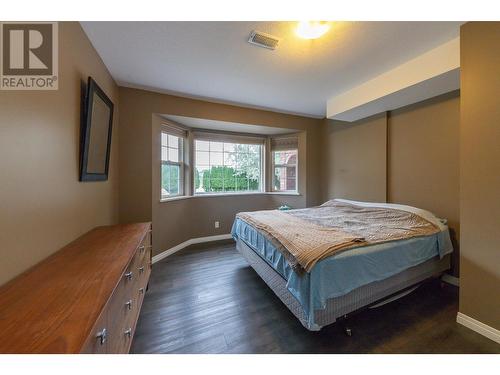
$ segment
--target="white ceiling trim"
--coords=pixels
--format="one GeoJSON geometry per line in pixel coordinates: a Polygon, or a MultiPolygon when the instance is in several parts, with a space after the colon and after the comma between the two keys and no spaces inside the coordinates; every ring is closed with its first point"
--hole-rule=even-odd
{"type": "Polygon", "coordinates": [[[444,93],[459,89],[460,85],[459,73],[460,63],[460,43],[459,38],[455,38],[403,64],[380,75],[340,95],[330,98],[327,103],[327,118],[345,121],[355,121],[384,111],[391,110],[427,99],[444,93]]]}

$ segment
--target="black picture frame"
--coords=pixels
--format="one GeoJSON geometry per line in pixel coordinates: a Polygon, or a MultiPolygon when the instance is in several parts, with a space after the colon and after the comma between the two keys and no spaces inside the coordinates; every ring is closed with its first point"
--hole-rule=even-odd
{"type": "Polygon", "coordinates": [[[105,181],[108,179],[111,144],[112,129],[114,106],[112,101],[90,76],[88,80],[85,97],[83,101],[84,105],[82,117],[80,155],[80,181],[105,181]],[[105,164],[104,173],[97,173],[88,171],[89,152],[93,152],[89,148],[91,141],[91,134],[92,126],[96,124],[93,123],[94,103],[94,98],[96,94],[109,109],[108,129],[107,134],[105,164]]]}

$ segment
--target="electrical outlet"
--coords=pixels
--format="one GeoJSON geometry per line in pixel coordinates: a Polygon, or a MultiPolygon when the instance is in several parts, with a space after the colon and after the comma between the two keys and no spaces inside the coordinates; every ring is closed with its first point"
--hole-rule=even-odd
{"type": "Polygon", "coordinates": [[[217,230],[220,226],[220,225],[219,221],[215,221],[214,224],[214,226],[217,230]]]}

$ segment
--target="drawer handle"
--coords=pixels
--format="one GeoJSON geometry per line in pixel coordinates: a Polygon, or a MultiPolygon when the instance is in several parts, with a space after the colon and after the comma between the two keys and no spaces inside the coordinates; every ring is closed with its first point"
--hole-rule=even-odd
{"type": "Polygon", "coordinates": [[[142,273],[144,272],[144,266],[142,266],[138,268],[139,272],[142,273]]]}
{"type": "Polygon", "coordinates": [[[100,345],[104,345],[104,344],[107,340],[107,331],[105,327],[102,331],[98,332],[96,336],[97,339],[99,339],[100,345]]]}
{"type": "Polygon", "coordinates": [[[140,294],[144,294],[144,288],[140,288],[139,291],[140,294]]]}
{"type": "Polygon", "coordinates": [[[130,311],[132,308],[132,300],[130,300],[126,302],[125,305],[130,311]]]}
{"type": "Polygon", "coordinates": [[[124,331],[124,335],[128,337],[129,338],[131,338],[132,329],[130,328],[124,331]]]}
{"type": "Polygon", "coordinates": [[[133,274],[133,272],[128,272],[124,274],[124,277],[128,280],[132,280],[133,274]]]}

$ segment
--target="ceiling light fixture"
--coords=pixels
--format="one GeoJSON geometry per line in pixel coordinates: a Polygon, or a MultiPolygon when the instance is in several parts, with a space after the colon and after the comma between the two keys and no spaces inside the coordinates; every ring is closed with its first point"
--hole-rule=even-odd
{"type": "Polygon", "coordinates": [[[320,21],[300,21],[296,29],[296,34],[300,37],[304,39],[317,39],[323,35],[329,30],[330,26],[328,22],[320,21]]]}

